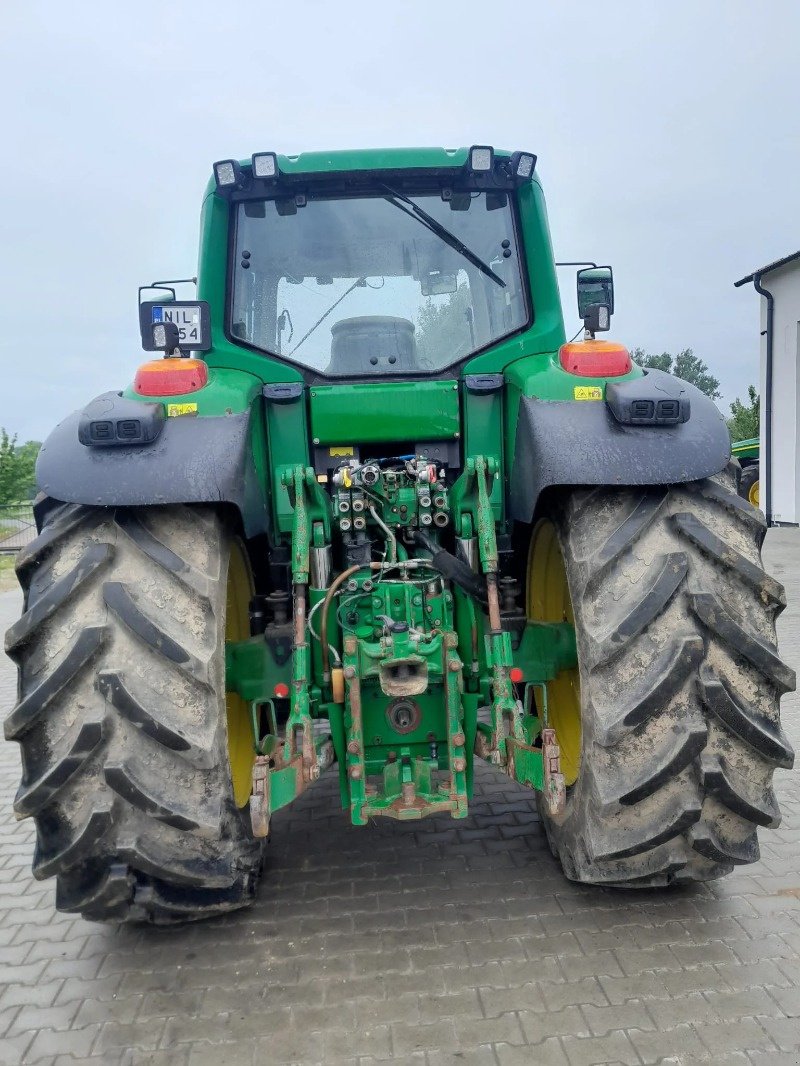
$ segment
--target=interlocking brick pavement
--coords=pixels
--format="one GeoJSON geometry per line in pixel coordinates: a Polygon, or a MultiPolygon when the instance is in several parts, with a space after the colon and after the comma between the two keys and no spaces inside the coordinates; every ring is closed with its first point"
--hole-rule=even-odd
{"type": "MultiPolygon", "coordinates": [[[[37,884],[29,874],[34,832],[29,822],[15,823],[10,804],[19,778],[18,747],[0,743],[0,1066],[77,1063],[164,1066],[240,1066],[324,1063],[328,1066],[446,1066],[590,1066],[623,1063],[781,1066],[800,1063],[800,796],[797,775],[779,770],[775,782],[785,821],[778,831],[761,831],[762,860],[720,882],[672,892],[619,892],[572,885],[563,878],[538,830],[533,794],[482,767],[469,820],[350,828],[337,807],[336,784],[331,773],[275,820],[264,881],[254,908],[222,919],[166,930],[96,925],[54,911],[52,883],[37,884]]],[[[782,653],[795,668],[800,663],[800,530],[772,530],[764,552],[770,570],[786,584],[790,606],[779,623],[782,653]]],[[[4,716],[14,700],[14,668],[3,658],[0,662],[0,710],[4,716]]],[[[783,702],[785,729],[800,749],[800,702],[795,694],[783,702]]],[[[21,603],[17,592],[0,594],[0,631],[16,617],[21,603]]]]}

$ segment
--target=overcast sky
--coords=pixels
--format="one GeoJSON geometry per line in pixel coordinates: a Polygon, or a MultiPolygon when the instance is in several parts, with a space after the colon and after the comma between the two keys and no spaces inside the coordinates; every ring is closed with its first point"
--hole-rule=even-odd
{"type": "MultiPolygon", "coordinates": [[[[653,352],[693,347],[722,381],[724,407],[758,375],[758,299],[751,287],[735,291],[733,282],[754,268],[798,249],[800,173],[800,5],[796,0],[549,3],[406,0],[397,3],[170,0],[112,3],[8,2],[0,36],[0,97],[3,101],[0,234],[0,424],[23,439],[42,438],[59,418],[103,390],[127,384],[141,359],[136,312],[136,286],[151,280],[195,273],[200,199],[213,160],[265,150],[284,152],[368,146],[491,144],[538,153],[557,258],[608,261],[615,268],[616,312],[611,336],[653,352]]],[[[561,279],[567,323],[577,329],[572,274],[561,279]]]]}

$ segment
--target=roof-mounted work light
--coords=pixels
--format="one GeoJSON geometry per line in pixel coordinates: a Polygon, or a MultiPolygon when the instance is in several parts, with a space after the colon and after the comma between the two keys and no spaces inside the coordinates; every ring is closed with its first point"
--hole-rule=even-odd
{"type": "Polygon", "coordinates": [[[215,162],[213,166],[217,188],[220,190],[231,190],[240,187],[243,182],[243,172],[238,162],[231,159],[215,162]]]}
{"type": "Polygon", "coordinates": [[[278,177],[278,165],[276,152],[264,152],[262,153],[256,153],[252,155],[252,164],[253,176],[258,179],[273,180],[278,177]]]}
{"type": "Polygon", "coordinates": [[[536,155],[532,153],[520,151],[515,151],[510,158],[510,170],[513,177],[519,181],[527,181],[532,177],[535,167],[537,159],[536,155]]]}
{"type": "Polygon", "coordinates": [[[492,171],[494,164],[494,149],[490,146],[471,146],[469,153],[469,169],[476,173],[486,173],[492,171]]]}

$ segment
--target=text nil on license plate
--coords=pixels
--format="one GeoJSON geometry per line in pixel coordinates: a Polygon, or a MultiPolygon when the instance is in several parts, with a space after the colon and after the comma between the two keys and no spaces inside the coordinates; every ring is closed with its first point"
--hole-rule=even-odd
{"type": "Polygon", "coordinates": [[[152,317],[153,323],[172,322],[178,327],[180,344],[189,347],[203,344],[200,307],[185,306],[173,308],[166,306],[157,306],[152,308],[152,317]]]}

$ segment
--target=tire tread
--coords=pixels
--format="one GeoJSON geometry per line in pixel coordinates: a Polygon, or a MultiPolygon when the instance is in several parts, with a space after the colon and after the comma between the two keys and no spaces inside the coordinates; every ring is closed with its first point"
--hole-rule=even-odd
{"type": "Polygon", "coordinates": [[[795,674],[778,656],[774,620],[786,604],[783,587],[761,569],[760,550],[766,526],[762,515],[736,494],[736,465],[714,478],[664,489],[621,490],[613,488],[572,491],[550,505],[562,545],[577,629],[583,710],[582,768],[562,814],[552,815],[539,803],[549,840],[567,876],[583,882],[644,887],[709,880],[759,858],[757,828],[780,825],[780,813],[771,782],[775,767],[792,767],[795,753],[779,722],[779,697],[795,687],[795,674]]]}
{"type": "Polygon", "coordinates": [[[25,612],[7,633],[6,646],[21,671],[19,700],[4,723],[5,737],[22,745],[23,776],[14,804],[18,815],[34,817],[37,837],[32,869],[37,879],[56,877],[56,906],[93,920],[171,922],[224,913],[251,900],[260,872],[264,844],[252,838],[247,812],[236,809],[230,781],[225,732],[224,666],[220,632],[225,610],[224,555],[234,536],[212,509],[180,506],[108,510],[62,504],[49,510],[39,537],[20,556],[18,574],[25,593],[25,612]]]}

